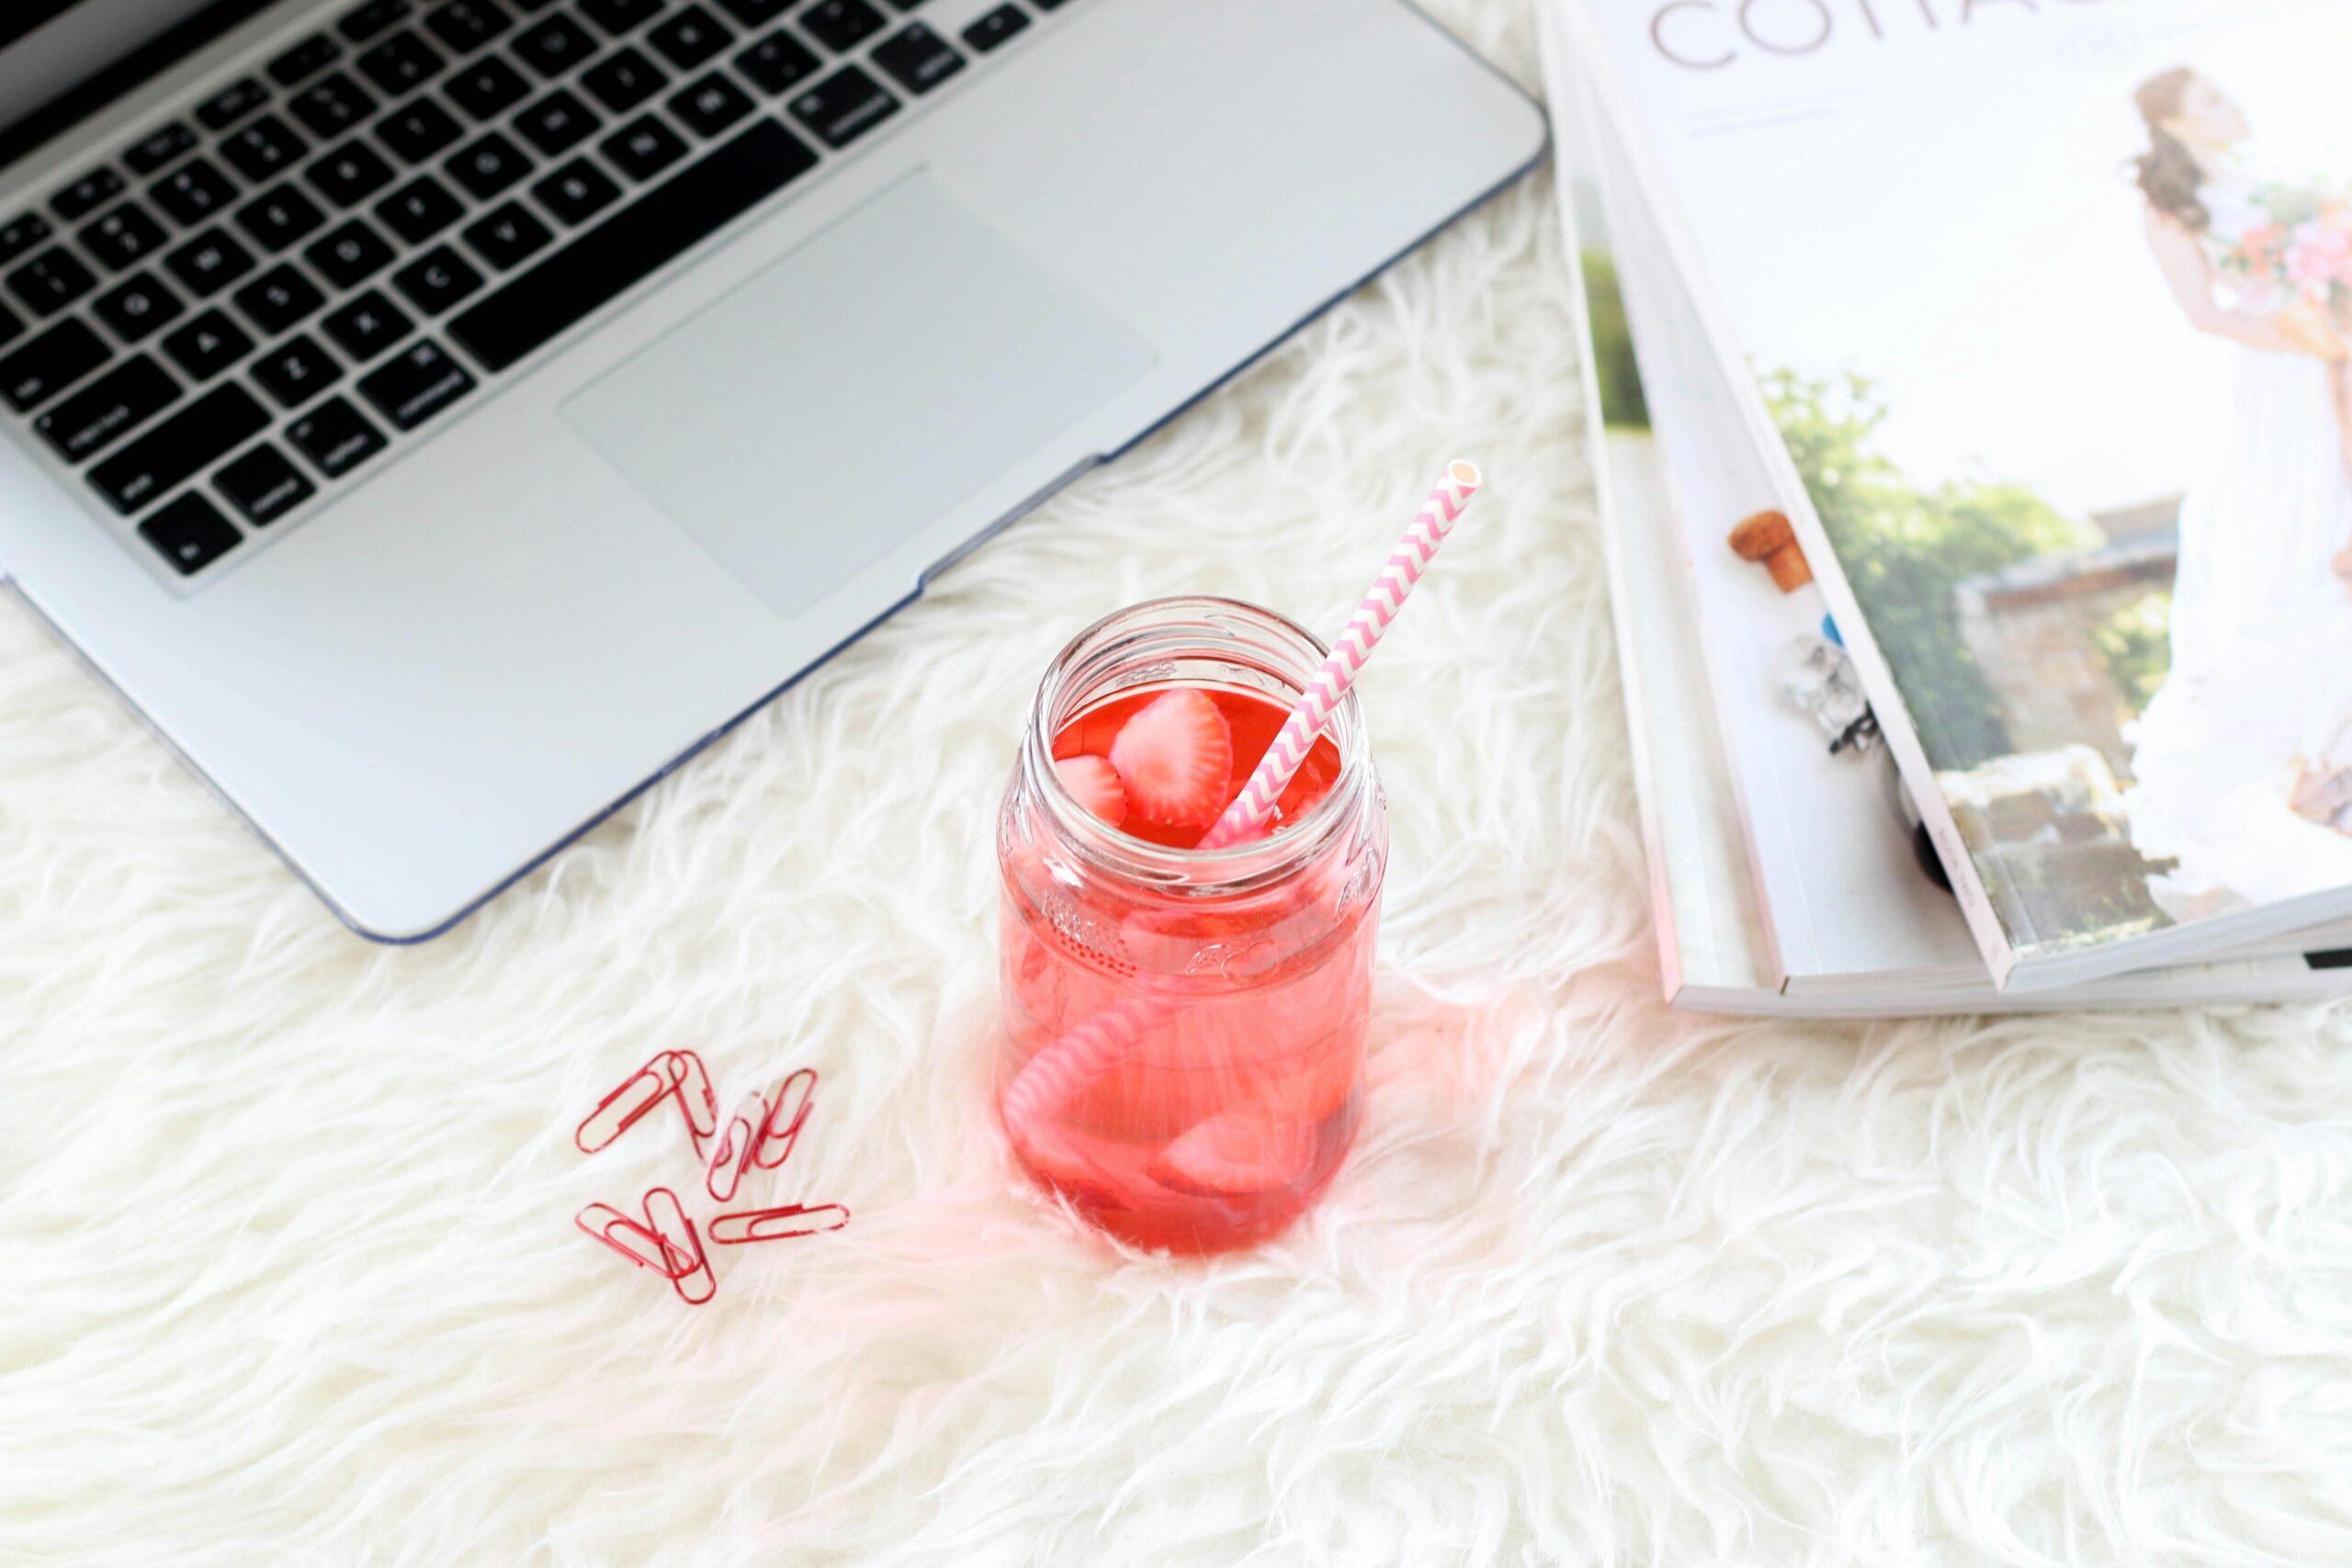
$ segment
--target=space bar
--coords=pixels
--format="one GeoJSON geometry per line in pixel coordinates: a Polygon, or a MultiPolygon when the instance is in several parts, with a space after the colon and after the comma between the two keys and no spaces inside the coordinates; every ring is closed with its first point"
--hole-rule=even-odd
{"type": "Polygon", "coordinates": [[[594,228],[451,321],[448,330],[457,342],[491,371],[503,370],[541,346],[815,165],[817,157],[777,121],[762,122],[594,228]]]}

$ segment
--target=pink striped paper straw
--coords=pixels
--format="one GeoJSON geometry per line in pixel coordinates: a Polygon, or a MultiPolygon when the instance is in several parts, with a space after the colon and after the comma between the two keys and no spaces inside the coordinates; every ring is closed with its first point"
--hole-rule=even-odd
{"type": "MultiPolygon", "coordinates": [[[[1263,828],[1284,787],[1305,761],[1320,731],[1350,690],[1371,653],[1483,480],[1476,465],[1459,459],[1452,461],[1346,628],[1241,792],[1197,847],[1205,850],[1227,847],[1263,828]]],[[[1166,1019],[1175,1004],[1172,998],[1136,996],[1092,1016],[1033,1055],[1004,1090],[1001,1102],[1003,1118],[1017,1135],[1036,1125],[1124,1061],[1138,1039],[1166,1019]]]]}
{"type": "Polygon", "coordinates": [[[1226,848],[1259,833],[1271,819],[1280,795],[1306,758],[1317,739],[1482,481],[1476,465],[1458,459],[1450,464],[1396,549],[1238,795],[1196,847],[1206,852],[1226,848]]]}
{"type": "Polygon", "coordinates": [[[1025,1129],[1056,1111],[1125,1058],[1137,1038],[1165,1018],[1170,1003],[1159,998],[1133,997],[1093,1015],[1034,1055],[1006,1089],[1001,1100],[1003,1118],[1015,1129],[1025,1129]]]}

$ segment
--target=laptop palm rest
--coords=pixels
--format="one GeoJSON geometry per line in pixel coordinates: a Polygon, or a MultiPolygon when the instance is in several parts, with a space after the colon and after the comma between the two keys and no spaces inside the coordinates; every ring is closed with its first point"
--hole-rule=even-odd
{"type": "Polygon", "coordinates": [[[569,399],[560,410],[568,425],[781,615],[795,616],[933,523],[962,499],[1148,372],[1157,356],[1133,331],[1050,272],[918,169],[569,399]]]}

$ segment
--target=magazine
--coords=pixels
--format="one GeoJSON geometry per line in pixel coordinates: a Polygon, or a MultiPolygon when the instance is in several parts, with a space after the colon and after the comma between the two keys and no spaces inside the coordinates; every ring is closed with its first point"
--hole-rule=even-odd
{"type": "Polygon", "coordinates": [[[1697,324],[1662,334],[1710,366],[1792,531],[1995,983],[2019,990],[2055,987],[2260,942],[2352,915],[2352,203],[2339,82],[2352,61],[2352,9],[2303,0],[1973,1],[1575,0],[1596,118],[1657,230],[1660,258],[1642,277],[1697,324]]]}
{"type": "Polygon", "coordinates": [[[1900,787],[1883,748],[1839,743],[1848,718],[1808,705],[1784,677],[1791,653],[1822,643],[1819,592],[1731,549],[1721,523],[1771,487],[1685,302],[1657,288],[1620,288],[1619,271],[1645,284],[1670,273],[1639,204],[1601,178],[1609,141],[1589,124],[1560,30],[1546,17],[1544,69],[1553,107],[1564,224],[1580,269],[1572,292],[1589,340],[1588,390],[1645,841],[1650,863],[1667,996],[1678,1005],[1723,1011],[1829,1014],[1977,1010],[2022,1006],[2164,1005],[2337,995],[2352,988],[2352,970],[2279,943],[2233,958],[2032,997],[2002,997],[1977,959],[1957,906],[1899,806],[1900,787]]]}

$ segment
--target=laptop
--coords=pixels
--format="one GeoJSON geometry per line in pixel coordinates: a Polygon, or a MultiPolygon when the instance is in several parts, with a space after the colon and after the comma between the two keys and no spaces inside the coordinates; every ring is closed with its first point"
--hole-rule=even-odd
{"type": "Polygon", "coordinates": [[[357,932],[392,942],[438,934],[899,606],[996,528],[1143,435],[1363,278],[1539,160],[1547,133],[1534,104],[1401,0],[13,0],[0,13],[0,574],[357,932]]]}

